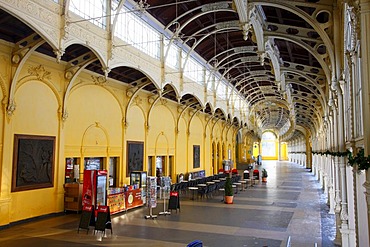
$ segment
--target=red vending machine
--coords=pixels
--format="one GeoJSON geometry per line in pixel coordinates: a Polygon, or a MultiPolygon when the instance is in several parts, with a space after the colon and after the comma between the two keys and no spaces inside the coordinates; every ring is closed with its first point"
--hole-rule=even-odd
{"type": "Polygon", "coordinates": [[[107,184],[107,171],[105,170],[84,170],[83,184],[82,199],[82,206],[89,205],[93,205],[96,207],[102,205],[106,206],[107,198],[107,190],[106,192],[107,184]]]}

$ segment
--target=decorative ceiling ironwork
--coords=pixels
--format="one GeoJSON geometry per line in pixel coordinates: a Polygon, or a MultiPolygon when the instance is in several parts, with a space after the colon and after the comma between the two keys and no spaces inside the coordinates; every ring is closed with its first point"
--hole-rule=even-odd
{"type": "MultiPolygon", "coordinates": [[[[285,139],[292,136],[297,125],[312,133],[316,132],[322,124],[329,90],[328,82],[331,78],[330,71],[333,61],[332,26],[332,0],[309,0],[287,1],[274,0],[254,1],[241,0],[227,1],[195,0],[144,0],[134,2],[143,14],[149,14],[164,26],[171,39],[189,47],[189,54],[199,56],[235,89],[248,105],[249,119],[248,127],[260,131],[270,129],[279,132],[285,139]]],[[[0,9],[0,39],[14,43],[20,42],[35,33],[32,29],[12,15],[0,9]]],[[[143,73],[132,68],[121,67],[112,69],[107,76],[135,86],[148,79],[143,73]]],[[[67,62],[74,61],[85,54],[89,53],[89,49],[80,45],[70,45],[60,59],[67,62]]],[[[195,98],[188,96],[180,99],[173,88],[167,87],[162,96],[183,104],[189,103],[196,110],[201,107],[195,98]]],[[[105,75],[101,63],[97,60],[89,64],[86,69],[105,75]]],[[[55,56],[53,49],[45,42],[36,50],[50,56],[55,56]]],[[[148,83],[143,89],[154,93],[157,89],[152,83],[148,83]]],[[[214,111],[207,105],[203,112],[210,113],[214,111]]],[[[226,120],[230,117],[219,113],[221,118],[226,120]]],[[[237,124],[237,120],[227,120],[237,124]]]]}
{"type": "Polygon", "coordinates": [[[291,137],[296,124],[313,133],[318,129],[323,118],[328,91],[329,67],[333,61],[330,52],[332,45],[332,18],[331,1],[306,0],[294,1],[248,1],[244,0],[224,1],[197,0],[192,1],[146,0],[150,7],[146,11],[155,18],[185,44],[206,61],[236,89],[250,107],[251,122],[256,124],[260,131],[271,129],[278,131],[293,122],[290,129],[291,137]]]}

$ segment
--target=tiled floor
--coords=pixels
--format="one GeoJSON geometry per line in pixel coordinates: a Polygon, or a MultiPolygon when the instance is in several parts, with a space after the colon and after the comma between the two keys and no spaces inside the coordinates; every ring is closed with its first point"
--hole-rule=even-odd
{"type": "MultiPolygon", "coordinates": [[[[181,212],[172,211],[172,215],[160,216],[155,219],[145,219],[149,209],[143,207],[112,217],[113,235],[108,229],[105,237],[98,232],[95,236],[91,230],[88,234],[83,230],[77,233],[80,215],[76,214],[70,214],[14,225],[9,228],[0,231],[0,246],[111,246],[184,246],[196,239],[203,241],[203,246],[218,247],[257,246],[261,247],[265,246],[274,247],[286,246],[286,240],[290,235],[292,246],[306,247],[313,247],[316,242],[318,246],[329,247],[334,246],[332,242],[335,233],[334,216],[327,214],[327,207],[324,202],[319,184],[308,170],[298,165],[287,162],[264,161],[262,167],[268,170],[268,180],[266,184],[259,183],[245,191],[241,191],[234,196],[234,204],[228,205],[221,202],[222,196],[218,195],[193,201],[184,195],[180,200],[181,212]]],[[[163,210],[163,204],[159,204],[154,210],[156,214],[163,210]]]]}

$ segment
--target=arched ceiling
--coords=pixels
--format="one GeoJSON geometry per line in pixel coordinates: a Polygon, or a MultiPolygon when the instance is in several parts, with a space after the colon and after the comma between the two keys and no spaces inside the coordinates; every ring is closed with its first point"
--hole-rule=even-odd
{"type": "Polygon", "coordinates": [[[190,47],[190,51],[196,53],[202,58],[223,78],[227,79],[230,85],[235,88],[244,99],[251,110],[250,119],[253,128],[258,128],[260,133],[267,129],[273,129],[279,132],[285,125],[291,125],[282,135],[292,136],[295,126],[299,126],[313,133],[319,128],[325,111],[328,89],[328,79],[332,78],[329,72],[333,58],[332,49],[332,16],[331,11],[332,1],[307,0],[289,1],[248,1],[244,0],[224,1],[196,0],[192,1],[182,0],[142,0],[134,2],[146,7],[146,11],[166,27],[170,34],[168,38],[190,47]]]}
{"type": "MultiPolygon", "coordinates": [[[[272,129],[284,136],[291,137],[297,127],[305,129],[312,134],[319,130],[325,113],[327,97],[329,89],[328,84],[333,69],[332,20],[333,2],[328,0],[309,0],[287,1],[276,0],[254,1],[241,0],[227,1],[195,0],[126,0],[128,4],[140,6],[135,9],[144,10],[141,14],[151,16],[164,26],[169,39],[188,48],[188,54],[202,58],[216,74],[227,81],[245,101],[249,112],[249,122],[242,125],[260,134],[267,129],[272,129]]],[[[213,110],[209,104],[201,105],[198,99],[190,95],[180,96],[169,84],[161,91],[142,71],[127,67],[116,67],[109,72],[108,77],[155,94],[161,93],[163,97],[189,106],[197,110],[201,109],[205,112],[237,125],[238,121],[230,117],[218,109],[213,110]]],[[[0,8],[0,39],[19,45],[41,38],[25,23],[0,8]]],[[[86,65],[86,69],[104,75],[100,61],[90,49],[82,45],[75,44],[68,47],[61,59],[72,66],[86,65]]],[[[35,51],[56,57],[51,46],[46,42],[35,51]]]]}

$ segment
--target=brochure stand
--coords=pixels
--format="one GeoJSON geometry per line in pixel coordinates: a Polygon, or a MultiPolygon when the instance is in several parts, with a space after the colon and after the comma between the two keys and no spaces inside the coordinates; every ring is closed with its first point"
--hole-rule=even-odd
{"type": "Polygon", "coordinates": [[[170,177],[161,177],[161,193],[164,205],[163,208],[164,206],[163,212],[160,212],[159,215],[169,215],[172,213],[168,211],[167,212],[166,205],[166,200],[170,199],[169,198],[170,190],[170,184],[171,182],[170,177]]]}
{"type": "Polygon", "coordinates": [[[149,214],[145,216],[145,220],[146,219],[152,218],[151,219],[157,218],[157,215],[153,215],[153,208],[155,208],[157,203],[157,178],[155,177],[149,176],[151,177],[147,177],[147,195],[146,197],[147,201],[147,205],[149,209],[149,214]]]}

